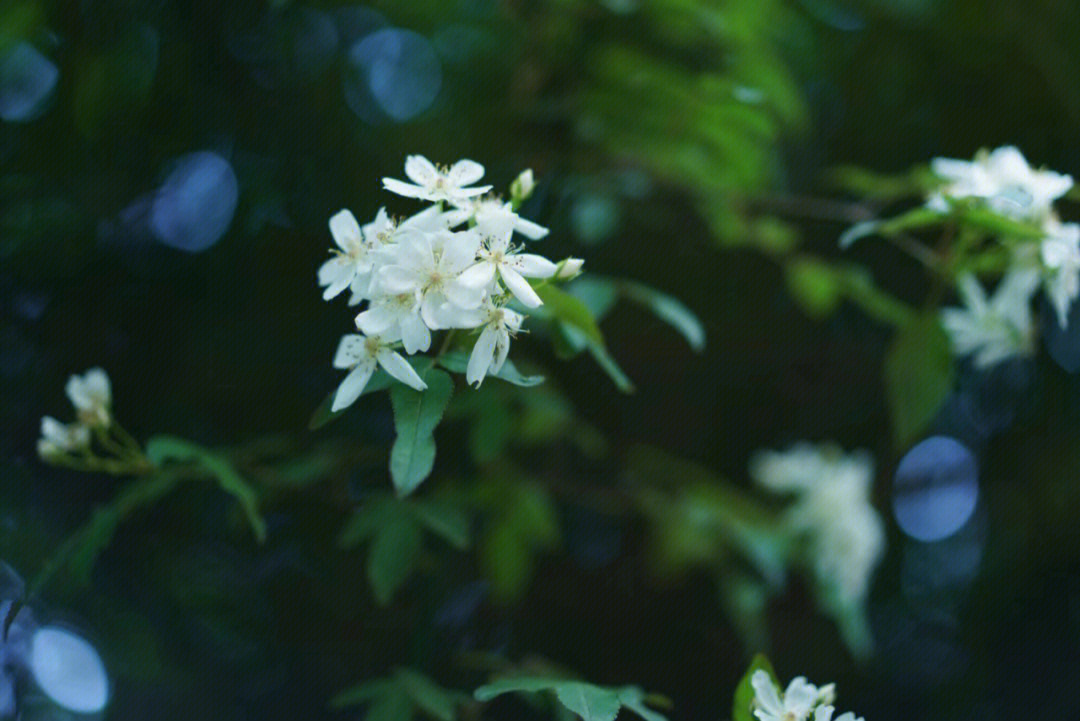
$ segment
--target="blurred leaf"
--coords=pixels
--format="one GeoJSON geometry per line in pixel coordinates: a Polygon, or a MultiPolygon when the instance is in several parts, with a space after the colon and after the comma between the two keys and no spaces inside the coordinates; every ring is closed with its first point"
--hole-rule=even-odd
{"type": "Polygon", "coordinates": [[[643,284],[632,281],[620,281],[619,286],[626,297],[645,306],[659,318],[673,327],[683,336],[694,351],[701,352],[705,345],[705,331],[697,316],[677,299],[643,284]]]}
{"type": "Polygon", "coordinates": [[[400,586],[408,579],[415,567],[422,550],[422,535],[420,527],[414,519],[400,512],[388,520],[380,524],[372,543],[368,558],[368,577],[373,589],[376,600],[382,605],[388,604],[400,586]]]}
{"type": "Polygon", "coordinates": [[[531,693],[545,691],[553,691],[558,701],[568,709],[586,721],[614,721],[621,708],[626,707],[649,721],[666,721],[664,716],[645,707],[645,694],[637,687],[629,686],[616,689],[601,687],[579,681],[536,677],[516,677],[497,680],[477,689],[474,694],[477,700],[486,702],[504,693],[515,692],[531,693]]]}
{"type": "Polygon", "coordinates": [[[146,443],[146,456],[157,465],[165,461],[196,462],[212,474],[217,480],[220,488],[238,501],[258,542],[263,543],[266,537],[266,523],[258,509],[258,495],[254,488],[245,481],[225,459],[200,446],[183,439],[167,436],[156,436],[146,443]]]}
{"type": "Polygon", "coordinates": [[[898,448],[906,446],[931,422],[953,387],[954,371],[948,338],[935,315],[926,315],[901,328],[886,355],[884,369],[886,393],[892,416],[895,442],[898,448]]]}
{"type": "Polygon", "coordinates": [[[452,721],[457,717],[456,709],[459,704],[468,697],[463,694],[448,691],[438,685],[426,676],[410,669],[400,668],[395,673],[395,677],[416,706],[440,721],[452,721]]]}
{"type": "Polygon", "coordinates": [[[425,391],[417,391],[402,384],[395,384],[391,389],[391,397],[397,434],[390,456],[390,470],[395,488],[400,496],[408,495],[429,475],[433,467],[436,449],[433,433],[445,410],[453,391],[453,382],[449,375],[434,368],[422,375],[428,386],[425,391]]]}
{"type": "Polygon", "coordinates": [[[791,260],[785,267],[785,279],[792,295],[810,317],[817,319],[822,319],[829,316],[837,309],[843,296],[842,286],[837,281],[835,272],[831,266],[819,260],[808,257],[802,257],[791,260]]]}
{"type": "Polygon", "coordinates": [[[754,671],[763,670],[767,672],[779,691],[781,687],[770,662],[764,655],[759,653],[753,658],[749,668],[740,681],[735,690],[732,711],[732,721],[756,721],[751,711],[755,693],[751,681],[754,671]]]}
{"type": "Polygon", "coordinates": [[[578,298],[550,284],[539,283],[534,288],[546,307],[546,309],[553,317],[577,330],[590,342],[602,346],[605,341],[593,315],[585,304],[578,298]]]}
{"type": "Polygon", "coordinates": [[[414,718],[418,711],[439,721],[454,721],[457,717],[457,706],[468,698],[463,693],[445,690],[428,677],[411,669],[397,668],[390,677],[368,681],[339,693],[330,703],[331,708],[341,709],[364,704],[370,704],[365,718],[380,721],[408,721],[414,718]]]}
{"type": "Polygon", "coordinates": [[[508,479],[500,480],[500,485],[493,490],[484,490],[489,495],[485,500],[491,514],[481,538],[479,562],[485,576],[492,583],[492,593],[497,600],[510,601],[520,596],[531,579],[535,554],[554,548],[560,541],[560,531],[555,506],[546,490],[540,485],[508,479]]]}
{"type": "Polygon", "coordinates": [[[1015,220],[996,213],[988,208],[972,204],[963,206],[958,211],[958,219],[963,223],[979,229],[996,236],[1025,240],[1039,240],[1045,237],[1046,233],[1039,225],[1015,220]]]}
{"type": "Polygon", "coordinates": [[[438,535],[460,550],[469,546],[469,517],[458,508],[452,506],[447,503],[429,500],[411,502],[410,507],[419,521],[429,530],[438,535]]]}

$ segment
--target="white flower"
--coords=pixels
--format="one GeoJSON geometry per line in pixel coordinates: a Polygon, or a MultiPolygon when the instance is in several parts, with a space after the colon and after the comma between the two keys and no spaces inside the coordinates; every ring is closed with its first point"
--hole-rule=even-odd
{"type": "Polygon", "coordinates": [[[411,232],[401,237],[394,251],[393,261],[379,270],[378,283],[382,292],[395,295],[410,293],[420,293],[420,314],[425,324],[432,329],[452,326],[453,318],[443,317],[440,313],[449,301],[450,309],[474,309],[480,306],[484,295],[484,288],[464,283],[460,277],[461,272],[474,263],[480,242],[479,236],[473,230],[458,232],[442,231],[435,233],[411,232]]]}
{"type": "Polygon", "coordinates": [[[575,278],[581,274],[583,268],[584,260],[579,258],[570,257],[560,262],[557,277],[561,280],[569,280],[575,278]]]}
{"type": "Polygon", "coordinates": [[[41,437],[38,441],[37,448],[39,456],[46,457],[86,448],[90,442],[90,430],[82,423],[64,424],[52,417],[44,416],[41,422],[41,437]]]}
{"type": "Polygon", "coordinates": [[[1022,220],[1041,219],[1049,212],[1053,201],[1065,194],[1073,186],[1073,178],[1050,171],[1032,169],[1018,148],[1005,146],[988,153],[981,151],[972,162],[936,157],[931,164],[932,172],[950,183],[938,193],[931,197],[929,206],[940,210],[948,207],[941,196],[953,198],[978,198],[984,200],[991,209],[1003,215],[1022,220]]]}
{"type": "Polygon", "coordinates": [[[373,300],[368,309],[358,314],[355,319],[357,328],[366,335],[378,335],[390,340],[401,340],[407,353],[411,355],[428,350],[431,344],[431,334],[420,315],[421,297],[418,290],[394,295],[385,295],[373,300]]]}
{"type": "Polygon", "coordinates": [[[1045,289],[1055,309],[1060,327],[1067,327],[1069,309],[1080,292],[1080,224],[1073,223],[1063,224],[1051,218],[1045,225],[1047,236],[1041,241],[1040,252],[1043,264],[1055,272],[1045,281],[1045,289]]]}
{"type": "Polygon", "coordinates": [[[380,209],[376,219],[362,230],[353,214],[348,210],[342,210],[330,218],[329,225],[332,236],[340,251],[318,269],[319,286],[326,286],[323,296],[323,300],[330,300],[351,286],[354,297],[361,298],[367,295],[371,278],[373,244],[369,238],[374,239],[388,224],[392,230],[393,226],[384,209],[380,209]]]}
{"type": "MultiPolygon", "coordinates": [[[[759,484],[775,492],[796,493],[796,498],[785,514],[786,523],[796,533],[808,539],[807,551],[815,576],[824,587],[848,600],[861,601],[867,594],[873,573],[885,550],[884,525],[870,501],[874,475],[873,462],[868,454],[861,452],[845,454],[833,446],[816,447],[802,442],[783,452],[768,451],[758,454],[751,462],[750,473],[759,484]]],[[[832,701],[832,688],[824,686],[822,701],[832,701]]]]}
{"type": "Polygon", "coordinates": [[[478,387],[488,373],[496,373],[501,369],[507,358],[511,336],[519,330],[524,319],[523,315],[504,307],[495,307],[489,304],[485,310],[484,327],[475,344],[468,363],[466,373],[467,382],[478,387]]]}
{"type": "Polygon", "coordinates": [[[481,179],[484,173],[483,166],[471,160],[460,160],[447,169],[441,170],[423,156],[414,155],[406,157],[405,172],[414,185],[390,178],[383,178],[384,188],[399,195],[435,202],[446,201],[455,204],[461,203],[474,196],[482,195],[490,190],[491,186],[464,187],[481,179]]]}
{"type": "Polygon", "coordinates": [[[510,243],[511,234],[508,232],[502,235],[486,236],[484,245],[479,248],[478,254],[480,260],[462,273],[461,280],[468,287],[485,288],[489,286],[497,274],[510,292],[527,307],[533,308],[541,306],[543,302],[525,278],[547,278],[555,274],[557,267],[553,262],[539,255],[523,253],[516,253],[510,243]]]}
{"type": "Polygon", "coordinates": [[[85,372],[82,376],[72,374],[67,383],[65,389],[66,393],[76,410],[80,419],[87,425],[106,425],[110,424],[111,396],[111,386],[110,381],[105,371],[98,366],[85,372]]]}
{"type": "Polygon", "coordinates": [[[424,390],[427,386],[408,362],[390,346],[388,342],[377,336],[367,336],[356,334],[349,334],[342,337],[333,361],[333,367],[340,369],[350,369],[350,372],[341,383],[335,395],[331,410],[336,412],[352,404],[360,395],[373,374],[378,364],[392,377],[418,390],[424,390]]]}
{"type": "Polygon", "coordinates": [[[941,311],[941,322],[950,339],[955,354],[962,357],[971,355],[976,368],[986,368],[1016,355],[1028,355],[1034,351],[1034,326],[1029,303],[1040,281],[1039,272],[1036,268],[1021,268],[1007,273],[999,284],[992,298],[988,300],[984,290],[973,275],[963,275],[958,282],[958,291],[965,308],[946,308],[941,311]]]}
{"type": "Polygon", "coordinates": [[[807,681],[805,677],[794,678],[784,692],[780,694],[768,672],[758,669],[751,677],[751,683],[755,693],[753,714],[761,721],[804,721],[809,718],[810,714],[818,700],[818,689],[807,681]]]}
{"type": "Polygon", "coordinates": [[[447,212],[447,216],[452,219],[452,224],[456,226],[471,219],[475,221],[477,231],[484,235],[507,235],[512,232],[517,232],[532,240],[538,240],[548,235],[548,229],[534,222],[521,217],[514,211],[511,203],[502,201],[492,196],[485,196],[481,198],[471,198],[460,204],[457,210],[447,212]]]}

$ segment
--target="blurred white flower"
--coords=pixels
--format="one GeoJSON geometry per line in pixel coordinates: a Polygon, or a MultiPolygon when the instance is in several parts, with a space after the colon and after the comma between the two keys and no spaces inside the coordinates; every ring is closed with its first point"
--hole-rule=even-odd
{"type": "MultiPolygon", "coordinates": [[[[769,673],[763,670],[756,670],[750,678],[755,694],[752,704],[753,714],[761,721],[806,721],[813,715],[813,721],[831,721],[834,708],[831,704],[835,699],[835,688],[832,683],[819,688],[809,683],[805,677],[798,677],[792,680],[785,691],[781,694],[769,673]]],[[[838,717],[835,721],[862,721],[849,711],[838,717]]]]}
{"type": "Polygon", "coordinates": [[[942,308],[941,317],[942,325],[949,337],[954,353],[959,357],[972,356],[976,368],[987,368],[1011,357],[1031,354],[1034,350],[1035,330],[1029,301],[1040,283],[1040,274],[1038,268],[1018,268],[1007,273],[1000,282],[992,298],[988,299],[984,290],[976,278],[970,274],[962,276],[958,282],[958,291],[964,308],[942,308]]]}
{"type": "Polygon", "coordinates": [[[480,180],[484,174],[483,166],[471,160],[460,160],[447,169],[439,169],[425,157],[416,155],[406,157],[405,168],[406,175],[414,184],[390,178],[383,178],[383,188],[399,195],[435,202],[445,201],[454,204],[463,203],[469,198],[487,193],[492,186],[465,187],[480,180]]]}
{"type": "Polygon", "coordinates": [[[484,327],[475,344],[467,366],[466,381],[478,387],[488,373],[496,373],[501,369],[507,358],[511,336],[519,330],[524,319],[523,315],[504,307],[495,307],[489,304],[485,309],[484,327]]]}
{"type": "Polygon", "coordinates": [[[931,161],[931,171],[949,183],[929,198],[929,207],[939,210],[947,210],[946,198],[980,198],[994,211],[1006,216],[1023,220],[1042,220],[1050,211],[1053,201],[1065,194],[1073,185],[1072,177],[1051,171],[1033,169],[1015,146],[1005,146],[989,152],[980,151],[972,162],[937,157],[931,161]]]}
{"type": "MultiPolygon", "coordinates": [[[[873,573],[885,550],[884,526],[870,499],[874,475],[873,460],[863,451],[846,454],[834,446],[814,446],[801,442],[784,452],[770,451],[760,452],[751,460],[750,473],[756,482],[774,492],[796,494],[785,515],[786,522],[794,532],[806,538],[810,564],[819,583],[848,601],[861,602],[868,592],[873,573]]],[[[825,687],[824,691],[830,695],[833,689],[825,687]]]]}
{"type": "Polygon", "coordinates": [[[1080,224],[1072,223],[1063,224],[1055,219],[1051,219],[1044,225],[1048,235],[1041,241],[1040,252],[1043,263],[1052,272],[1045,282],[1045,290],[1056,312],[1059,325],[1063,328],[1067,327],[1069,310],[1073,302],[1080,293],[1080,224]]]}
{"type": "Polygon", "coordinates": [[[331,408],[335,412],[341,410],[350,405],[359,397],[375,370],[377,365],[382,367],[390,376],[418,390],[424,390],[427,386],[408,362],[394,350],[389,342],[377,336],[367,336],[356,334],[349,334],[342,337],[333,361],[333,367],[340,369],[349,369],[350,372],[341,383],[335,395],[331,408]]]}
{"type": "Polygon", "coordinates": [[[81,423],[65,424],[49,416],[44,416],[41,422],[41,436],[37,443],[37,453],[43,458],[59,454],[87,448],[91,440],[89,428],[81,423]]]}
{"type": "Polygon", "coordinates": [[[66,384],[65,391],[76,410],[80,420],[87,425],[108,425],[111,421],[111,385],[107,373],[98,366],[86,371],[82,376],[72,375],[66,384]]]}

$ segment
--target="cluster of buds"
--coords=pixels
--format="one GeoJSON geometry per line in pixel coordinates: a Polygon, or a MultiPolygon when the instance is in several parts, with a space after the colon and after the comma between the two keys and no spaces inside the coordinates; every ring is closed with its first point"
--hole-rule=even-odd
{"type": "Polygon", "coordinates": [[[109,377],[102,368],[93,368],[80,375],[72,375],[66,384],[65,391],[75,410],[76,417],[73,422],[64,423],[51,416],[42,417],[41,434],[37,444],[38,455],[46,462],[82,470],[106,472],[116,475],[147,472],[153,467],[140,446],[116,421],[112,412],[112,395],[109,377]]]}
{"type": "Polygon", "coordinates": [[[332,364],[349,372],[335,395],[331,410],[339,412],[357,399],[379,366],[393,378],[418,390],[427,388],[422,378],[399,350],[410,356],[430,350],[434,331],[470,331],[475,337],[466,372],[466,382],[478,386],[487,375],[498,373],[507,359],[511,339],[520,331],[529,311],[543,305],[536,287],[553,280],[567,280],[581,274],[582,260],[569,258],[557,264],[515,242],[517,236],[534,242],[548,235],[548,229],[520,216],[517,211],[536,186],[531,170],[524,171],[511,184],[509,202],[489,193],[491,185],[475,185],[484,175],[484,167],[468,159],[442,169],[421,156],[408,156],[404,172],[412,183],[384,177],[383,188],[399,195],[432,203],[429,207],[408,218],[394,220],[381,208],[371,222],[361,226],[351,212],[343,209],[329,220],[330,231],[337,246],[333,257],[321,266],[317,276],[326,301],[349,289],[349,305],[366,304],[354,321],[359,332],[343,336],[332,364]]]}

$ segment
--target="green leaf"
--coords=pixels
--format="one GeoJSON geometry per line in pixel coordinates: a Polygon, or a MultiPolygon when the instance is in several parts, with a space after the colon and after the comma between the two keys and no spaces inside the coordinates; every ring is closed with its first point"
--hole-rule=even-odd
{"type": "Polygon", "coordinates": [[[634,393],[636,389],[634,384],[608,352],[604,345],[590,341],[587,345],[587,350],[601,368],[611,379],[622,393],[634,393]]]}
{"type": "MultiPolygon", "coordinates": [[[[497,373],[489,373],[489,377],[495,377],[515,385],[523,387],[530,387],[538,385],[544,382],[545,378],[541,375],[526,376],[521,374],[511,360],[507,360],[497,373]]],[[[451,351],[440,356],[438,360],[439,365],[454,373],[465,375],[470,355],[464,351],[451,351]]]]}
{"type": "Polygon", "coordinates": [[[146,456],[157,465],[168,460],[183,462],[196,462],[216,478],[221,489],[235,498],[241,507],[258,542],[263,543],[266,537],[266,524],[258,509],[258,495],[254,488],[247,483],[224,458],[198,445],[184,439],[166,436],[158,436],[149,440],[146,446],[146,456]]]}
{"type": "Polygon", "coordinates": [[[412,701],[414,705],[439,721],[455,721],[457,707],[464,698],[462,694],[448,691],[437,684],[426,676],[410,669],[401,668],[396,670],[395,675],[400,687],[404,690],[412,701]]]}
{"type": "Polygon", "coordinates": [[[391,389],[391,397],[397,434],[390,456],[390,469],[393,482],[399,496],[408,495],[429,475],[433,467],[436,449],[433,433],[440,420],[453,392],[453,382],[448,374],[432,368],[423,375],[428,387],[425,391],[417,391],[402,384],[396,384],[391,389]]]}
{"type": "Polygon", "coordinates": [[[954,370],[948,339],[936,316],[926,315],[902,327],[885,356],[884,377],[887,397],[891,411],[895,441],[898,447],[904,447],[917,437],[934,418],[940,407],[953,388],[954,370]]]}
{"type": "MultiPolygon", "coordinates": [[[[309,430],[313,431],[321,428],[335,420],[348,411],[348,407],[336,412],[331,410],[337,388],[327,395],[313,413],[308,424],[309,430]]],[[[361,396],[390,388],[392,378],[385,371],[379,368],[373,375],[361,393],[361,396]]]]}
{"type": "Polygon", "coordinates": [[[592,313],[580,299],[550,284],[539,284],[534,289],[543,302],[548,312],[555,318],[579,331],[586,339],[603,347],[604,339],[592,313]]]}
{"type": "Polygon", "coordinates": [[[469,544],[469,518],[459,509],[448,504],[435,501],[419,501],[409,505],[420,523],[429,530],[443,538],[455,547],[462,549],[467,548],[469,544]]]}
{"type": "Polygon", "coordinates": [[[355,510],[354,514],[345,524],[339,534],[338,545],[344,549],[352,548],[375,535],[387,515],[387,500],[372,500],[355,510]]]}
{"type": "Polygon", "coordinates": [[[388,693],[395,682],[388,679],[376,679],[364,682],[339,693],[328,703],[332,708],[339,709],[364,704],[388,693]]]}
{"type": "Polygon", "coordinates": [[[705,331],[700,321],[692,311],[675,298],[643,284],[631,281],[622,281],[619,285],[626,297],[643,305],[659,318],[670,325],[683,336],[692,349],[700,353],[705,347],[705,331]]]}
{"type": "Polygon", "coordinates": [[[371,704],[365,717],[365,721],[410,721],[413,717],[413,706],[406,692],[397,685],[392,685],[388,692],[371,704]]]}
{"type": "Polygon", "coordinates": [[[422,550],[422,533],[418,524],[406,514],[401,513],[384,522],[377,531],[368,556],[368,577],[378,603],[385,605],[389,603],[400,586],[408,579],[415,567],[422,550]]]}
{"type": "Polygon", "coordinates": [[[758,670],[765,670],[779,690],[780,686],[770,661],[761,653],[755,655],[747,671],[737,686],[734,696],[732,712],[732,721],[756,721],[752,713],[752,704],[755,694],[751,681],[753,674],[758,670]]]}
{"type": "Polygon", "coordinates": [[[1038,225],[1015,220],[998,214],[988,208],[976,205],[967,205],[959,210],[958,218],[962,222],[996,236],[1002,236],[1024,240],[1038,240],[1046,237],[1046,232],[1038,225]]]}
{"type": "Polygon", "coordinates": [[[629,686],[616,689],[597,686],[579,681],[539,677],[519,677],[498,680],[476,689],[474,695],[477,700],[485,702],[503,693],[553,691],[558,701],[565,707],[586,721],[614,721],[621,707],[625,707],[640,715],[648,721],[667,721],[664,716],[645,707],[645,694],[637,687],[629,686]]]}
{"type": "Polygon", "coordinates": [[[835,312],[843,296],[843,288],[837,279],[835,271],[826,263],[809,257],[795,258],[785,266],[785,277],[790,292],[810,317],[817,319],[825,318],[835,312]]]}

